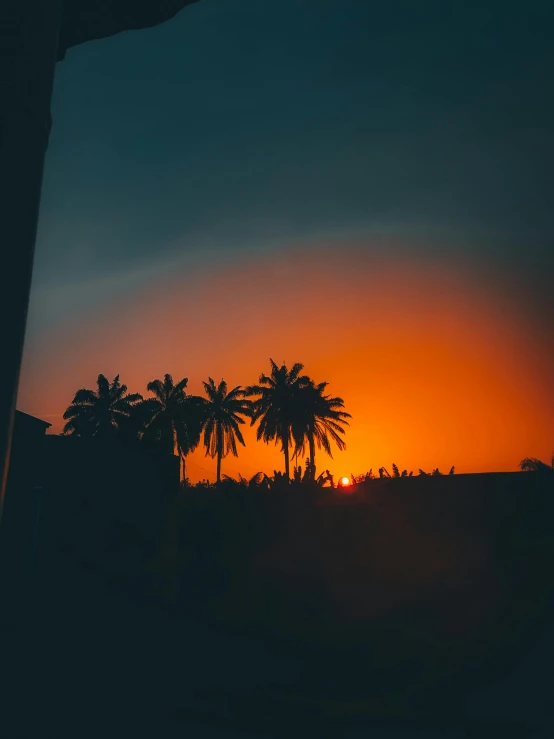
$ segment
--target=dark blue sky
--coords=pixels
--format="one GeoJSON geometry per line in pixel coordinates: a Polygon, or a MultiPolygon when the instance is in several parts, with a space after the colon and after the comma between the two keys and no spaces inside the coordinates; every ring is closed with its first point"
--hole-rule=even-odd
{"type": "Polygon", "coordinates": [[[380,4],[357,0],[283,0],[277,4],[249,0],[202,0],[161,26],[89,43],[70,50],[58,67],[53,105],[54,126],[46,166],[28,337],[56,326],[69,314],[75,317],[146,283],[151,275],[187,263],[189,271],[257,250],[276,250],[287,244],[322,239],[389,234],[401,260],[403,249],[423,256],[450,249],[495,271],[526,276],[515,299],[534,302],[537,315],[551,315],[550,280],[553,247],[554,143],[552,3],[535,0],[523,3],[394,0],[380,4]]]}

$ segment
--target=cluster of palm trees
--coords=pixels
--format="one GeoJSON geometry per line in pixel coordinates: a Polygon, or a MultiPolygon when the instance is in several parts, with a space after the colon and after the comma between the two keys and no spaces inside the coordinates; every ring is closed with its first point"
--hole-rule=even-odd
{"type": "Polygon", "coordinates": [[[249,418],[251,425],[257,424],[257,440],[280,444],[284,459],[286,480],[290,479],[290,460],[302,457],[308,445],[308,477],[315,479],[315,460],[316,446],[332,456],[331,443],[342,451],[346,446],[343,437],[350,414],[344,411],[343,399],[326,394],[327,382],[317,383],[302,373],[303,364],[297,363],[289,370],[284,362],[280,367],[270,358],[271,371],[268,375],[261,373],[258,384],[245,387],[237,386],[230,390],[223,379],[217,385],[211,377],[204,384],[205,397],[186,394],[188,377],[175,383],[170,373],[147,384],[147,390],[152,396],[145,398],[137,393],[127,393],[127,386],[121,383],[118,374],[111,383],[104,375],[98,375],[96,391],[85,389],[78,390],[64,414],[66,423],[62,433],[83,438],[116,439],[128,443],[176,454],[181,458],[181,478],[186,479],[185,463],[187,455],[195,450],[202,441],[208,455],[217,459],[217,483],[221,483],[221,461],[230,453],[238,457],[237,442],[245,446],[240,427],[249,418]]]}

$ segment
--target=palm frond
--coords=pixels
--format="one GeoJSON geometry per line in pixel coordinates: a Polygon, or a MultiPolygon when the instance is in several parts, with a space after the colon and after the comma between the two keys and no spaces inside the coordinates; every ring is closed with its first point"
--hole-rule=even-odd
{"type": "MultiPolygon", "coordinates": [[[[110,384],[106,377],[102,374],[99,374],[97,378],[98,393],[98,397],[108,397],[110,390],[110,384]]],[[[118,381],[119,376],[115,377],[118,381]]]]}
{"type": "Polygon", "coordinates": [[[66,419],[73,418],[78,416],[82,416],[92,411],[93,405],[77,404],[71,404],[66,410],[63,415],[63,418],[66,419]]]}
{"type": "Polygon", "coordinates": [[[157,399],[163,402],[165,399],[164,394],[164,390],[162,381],[158,379],[152,381],[147,384],[147,391],[151,392],[155,395],[157,399]]]}
{"type": "Polygon", "coordinates": [[[97,402],[98,396],[94,391],[84,388],[77,391],[72,402],[74,404],[89,404],[91,405],[97,402]]]}
{"type": "Polygon", "coordinates": [[[173,392],[175,395],[179,395],[183,393],[188,384],[188,377],[183,377],[173,388],[173,392]]]}

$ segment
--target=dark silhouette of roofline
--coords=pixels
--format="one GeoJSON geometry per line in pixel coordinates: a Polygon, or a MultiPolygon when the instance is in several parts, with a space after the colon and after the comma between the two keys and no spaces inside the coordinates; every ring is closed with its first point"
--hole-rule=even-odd
{"type": "Polygon", "coordinates": [[[155,26],[171,19],[187,6],[200,0],[91,0],[64,0],[57,54],[57,61],[62,61],[65,57],[67,49],[89,41],[108,37],[129,30],[138,30],[155,26]]]}
{"type": "Polygon", "coordinates": [[[47,428],[51,427],[52,424],[43,420],[39,418],[23,412],[19,410],[16,410],[16,417],[18,416],[35,423],[40,424],[47,428]]]}

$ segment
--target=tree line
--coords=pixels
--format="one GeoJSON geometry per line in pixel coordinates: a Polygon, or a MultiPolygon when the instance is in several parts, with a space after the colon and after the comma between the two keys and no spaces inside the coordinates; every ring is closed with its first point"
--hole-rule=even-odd
{"type": "MultiPolygon", "coordinates": [[[[392,463],[392,475],[384,466],[378,469],[378,475],[374,474],[372,469],[367,473],[359,475],[351,475],[351,479],[352,483],[358,483],[370,480],[388,478],[411,477],[413,476],[413,471],[408,472],[405,468],[401,473],[396,463],[392,463]]],[[[418,474],[420,476],[438,476],[443,474],[438,467],[432,470],[432,472],[426,472],[419,467],[418,474]]],[[[453,465],[447,475],[455,475],[455,468],[453,465]]]]}
{"type": "Polygon", "coordinates": [[[79,389],[63,416],[66,421],[62,434],[87,439],[118,440],[123,443],[179,455],[181,462],[181,476],[186,479],[186,457],[202,443],[207,455],[217,460],[216,481],[220,484],[222,460],[229,454],[238,456],[238,444],[246,445],[240,428],[248,419],[252,426],[257,424],[256,437],[259,442],[280,444],[284,460],[284,477],[290,479],[290,461],[308,454],[305,477],[311,480],[316,480],[316,447],[332,457],[332,444],[342,451],[347,447],[343,437],[351,415],[344,410],[344,400],[326,393],[328,382],[317,383],[303,372],[304,366],[297,362],[289,369],[284,362],[280,367],[270,358],[270,374],[261,373],[257,384],[229,389],[223,378],[217,385],[211,377],[203,384],[205,396],[187,394],[188,377],[175,382],[170,374],[147,383],[146,391],[152,395],[144,398],[140,393],[130,393],[118,375],[110,382],[103,374],[97,376],[97,390],[79,389]]]}

